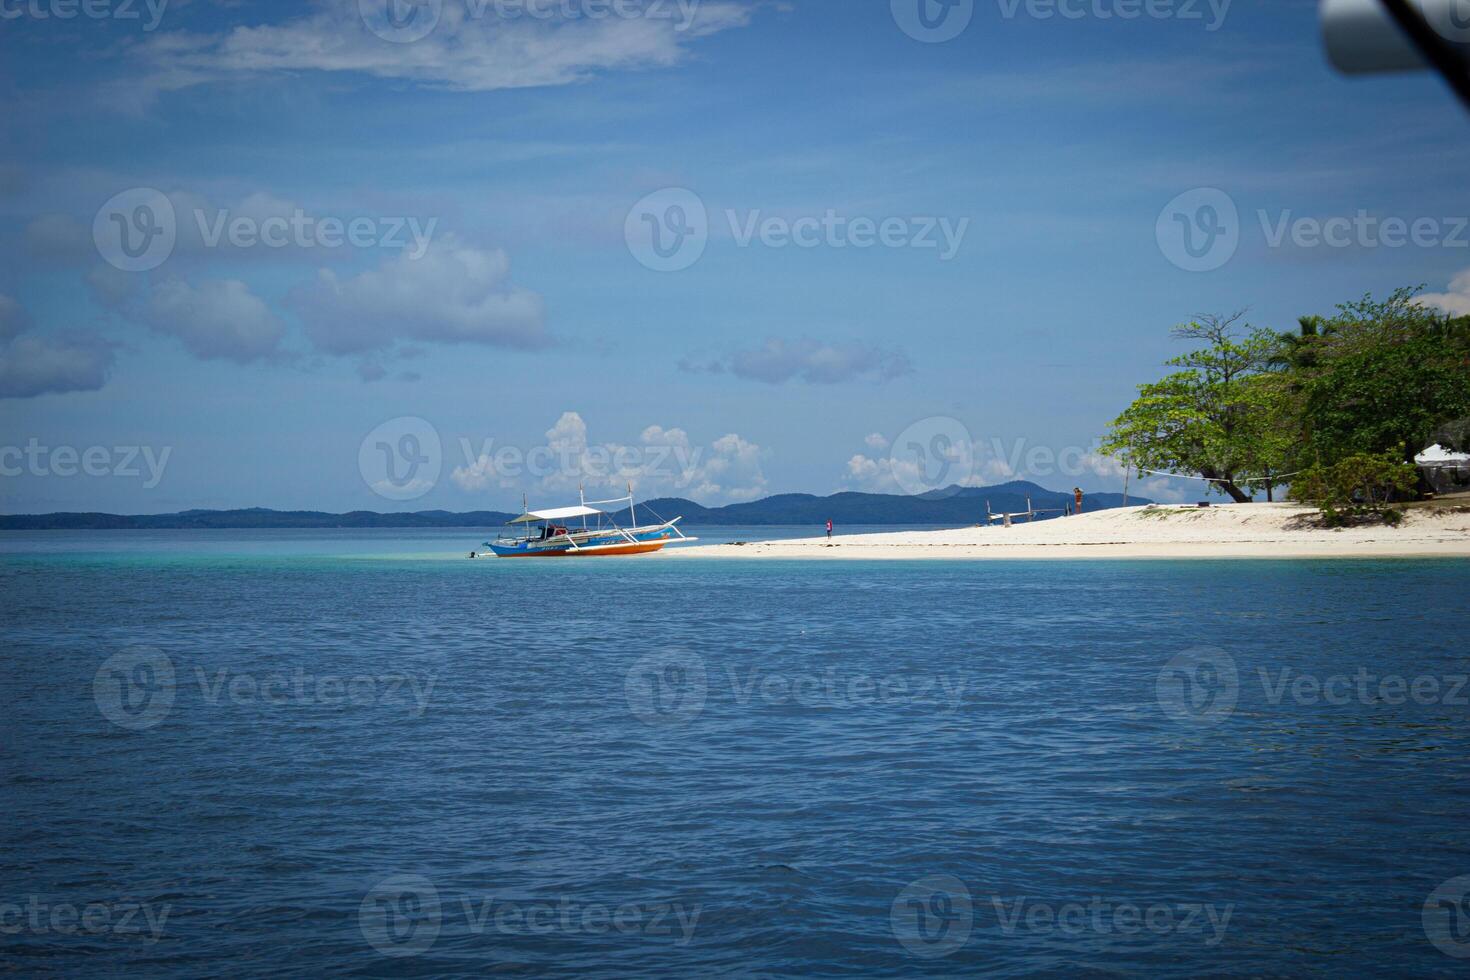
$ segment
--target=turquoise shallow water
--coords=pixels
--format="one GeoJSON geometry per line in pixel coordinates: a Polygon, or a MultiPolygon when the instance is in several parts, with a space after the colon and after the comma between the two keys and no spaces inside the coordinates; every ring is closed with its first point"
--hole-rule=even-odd
{"type": "Polygon", "coordinates": [[[465,562],[463,531],[2,536],[5,846],[0,851],[0,960],[14,970],[60,975],[646,975],[1303,974],[1461,975],[1470,938],[1470,748],[1465,615],[1470,562],[1240,562],[465,562]]]}

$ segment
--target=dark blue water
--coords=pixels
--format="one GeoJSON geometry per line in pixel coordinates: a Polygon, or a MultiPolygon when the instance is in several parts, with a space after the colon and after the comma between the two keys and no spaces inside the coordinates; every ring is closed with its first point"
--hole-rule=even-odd
{"type": "Polygon", "coordinates": [[[616,560],[534,563],[433,560],[419,544],[354,548],[339,558],[312,547],[188,548],[188,535],[73,548],[66,538],[7,535],[0,564],[5,633],[0,962],[14,971],[56,975],[817,975],[1463,975],[1469,946],[1470,797],[1468,562],[821,562],[616,560]]]}

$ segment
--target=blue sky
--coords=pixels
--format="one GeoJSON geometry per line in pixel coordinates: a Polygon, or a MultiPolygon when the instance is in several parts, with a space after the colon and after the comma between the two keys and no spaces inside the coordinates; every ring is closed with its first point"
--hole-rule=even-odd
{"type": "MultiPolygon", "coordinates": [[[[0,1],[5,113],[0,120],[0,510],[156,512],[195,507],[495,510],[636,483],[640,495],[681,494],[713,505],[783,491],[921,490],[941,479],[983,484],[1018,475],[1057,488],[1120,489],[1118,470],[1089,452],[1109,421],[1177,349],[1167,331],[1193,314],[1249,308],[1250,321],[1279,329],[1359,295],[1422,282],[1444,307],[1469,312],[1466,118],[1431,74],[1344,79],[1325,64],[1314,2],[1159,3],[1152,16],[1118,17],[1130,0],[1050,5],[973,0],[964,29],[941,43],[912,37],[919,0],[649,3],[544,2],[533,17],[511,0],[417,0],[392,27],[381,1],[93,3],[102,16],[59,17],[68,0],[0,1]],[[1227,232],[1191,259],[1169,229],[1223,213],[1227,232]],[[1313,224],[1337,218],[1337,245],[1313,238],[1313,224]]],[[[1144,492],[1193,499],[1199,488],[1153,481],[1144,492]]]]}

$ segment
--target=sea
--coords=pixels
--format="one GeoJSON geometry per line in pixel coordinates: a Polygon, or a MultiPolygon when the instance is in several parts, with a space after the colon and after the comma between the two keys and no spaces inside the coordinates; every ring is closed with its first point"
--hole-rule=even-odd
{"type": "MultiPolygon", "coordinates": [[[[1470,963],[1470,562],[1459,560],[1062,561],[466,560],[489,532],[458,530],[7,532],[0,534],[0,750],[0,969],[21,976],[849,977],[854,976],[1463,976],[1470,963]]],[[[707,543],[822,533],[814,528],[690,528],[707,543]]]]}

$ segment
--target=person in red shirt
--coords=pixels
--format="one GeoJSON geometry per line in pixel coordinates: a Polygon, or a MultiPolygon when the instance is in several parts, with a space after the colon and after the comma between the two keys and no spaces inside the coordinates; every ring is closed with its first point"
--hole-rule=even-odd
{"type": "Polygon", "coordinates": [[[829,519],[826,523],[826,534],[828,539],[830,539],[832,535],[833,527],[833,522],[829,519]]]}
{"type": "Polygon", "coordinates": [[[1082,513],[1083,505],[1083,491],[1078,487],[1074,487],[1074,492],[1075,507],[1074,514],[1078,514],[1082,513]]]}

